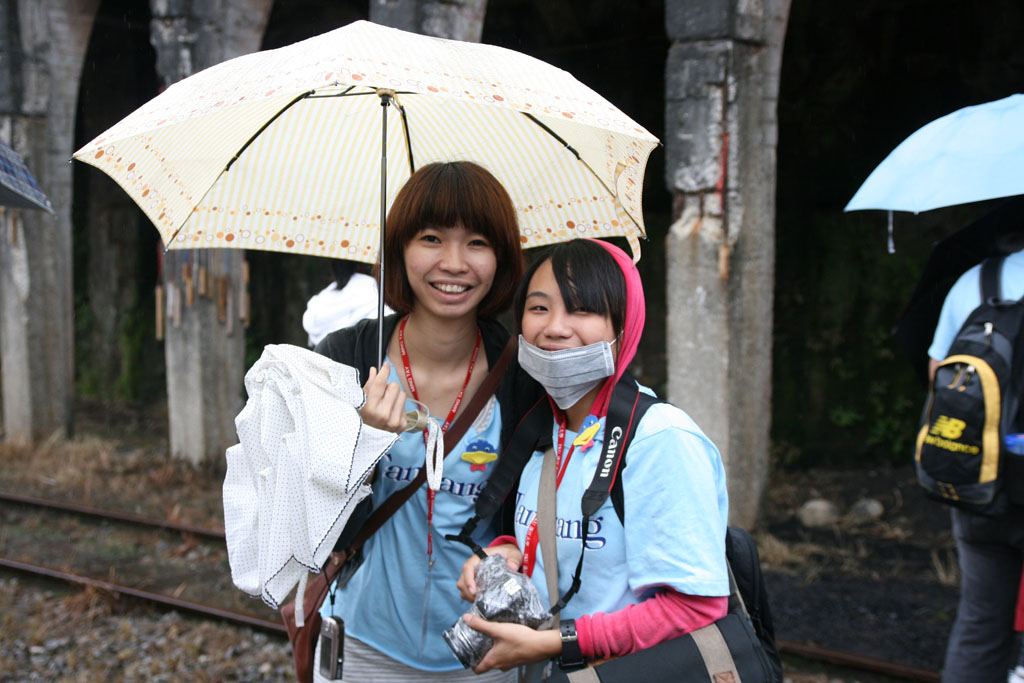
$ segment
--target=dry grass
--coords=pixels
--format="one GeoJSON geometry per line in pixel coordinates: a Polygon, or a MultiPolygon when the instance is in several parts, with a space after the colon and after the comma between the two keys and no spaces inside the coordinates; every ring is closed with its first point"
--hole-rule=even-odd
{"type": "Polygon", "coordinates": [[[814,556],[826,552],[824,548],[812,543],[788,543],[765,531],[756,533],[755,538],[762,567],[766,569],[775,569],[801,567],[805,567],[814,563],[814,556]]]}
{"type": "Polygon", "coordinates": [[[935,548],[930,555],[933,568],[940,583],[947,586],[957,586],[959,583],[959,567],[956,555],[952,549],[946,549],[942,552],[935,548]]]}
{"type": "Polygon", "coordinates": [[[139,429],[137,421],[103,425],[86,419],[79,434],[69,440],[51,438],[34,448],[8,443],[0,444],[0,491],[70,502],[213,528],[222,528],[221,485],[223,480],[222,461],[201,469],[184,461],[172,459],[167,454],[166,440],[159,430],[139,429]]]}

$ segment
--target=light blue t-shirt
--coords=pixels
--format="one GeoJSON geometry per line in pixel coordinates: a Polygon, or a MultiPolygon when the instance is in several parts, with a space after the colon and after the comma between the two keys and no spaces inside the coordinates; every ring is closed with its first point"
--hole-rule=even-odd
{"type": "MultiPolygon", "coordinates": [[[[981,304],[980,283],[981,263],[962,274],[947,294],[940,315],[928,354],[930,358],[941,361],[948,355],[948,351],[957,334],[972,311],[981,304]]],[[[1007,256],[1003,264],[1001,279],[1002,290],[1001,299],[1018,299],[1024,296],[1024,251],[1018,251],[1007,256]]]]}
{"type": "MultiPolygon", "coordinates": [[[[344,618],[346,633],[410,667],[431,671],[459,670],[463,668],[443,639],[442,632],[454,624],[470,606],[460,598],[456,586],[462,565],[471,553],[465,545],[444,539],[444,535],[458,533],[467,519],[473,515],[476,498],[497,463],[502,420],[498,403],[492,398],[445,461],[441,490],[437,493],[433,516],[433,567],[428,570],[427,549],[427,486],[422,486],[363,546],[363,562],[347,584],[336,593],[335,613],[344,618]]],[[[379,463],[380,476],[373,484],[372,498],[375,507],[412,480],[424,464],[425,450],[422,432],[405,433],[379,463]]],[[[484,547],[494,538],[494,531],[484,526],[475,533],[476,541],[484,547]]],[[[392,362],[389,382],[399,382],[396,367],[392,362]]],[[[325,616],[331,614],[329,597],[320,612],[325,616]]],[[[417,407],[408,400],[407,411],[417,407]]]]}
{"type": "MultiPolygon", "coordinates": [[[[652,405],[640,422],[626,455],[626,466],[622,471],[624,492],[625,530],[619,520],[610,497],[590,520],[579,593],[571,599],[562,614],[569,619],[596,612],[612,612],[646,598],[653,587],[668,586],[681,593],[705,596],[727,596],[729,591],[724,544],[729,511],[724,468],[718,450],[685,412],[665,402],[652,405]]],[[[602,452],[604,419],[591,447],[585,451],[576,447],[557,492],[556,529],[560,594],[569,589],[581,549],[582,495],[591,482],[602,452]]],[[[516,501],[515,530],[519,547],[524,547],[526,532],[536,514],[538,489],[543,453],[536,451],[524,469],[516,501]]],[[[543,555],[539,549],[532,578],[546,606],[548,601],[543,555]]],[[[566,452],[577,434],[566,433],[566,452]]],[[[552,437],[557,449],[557,424],[552,437]]]]}

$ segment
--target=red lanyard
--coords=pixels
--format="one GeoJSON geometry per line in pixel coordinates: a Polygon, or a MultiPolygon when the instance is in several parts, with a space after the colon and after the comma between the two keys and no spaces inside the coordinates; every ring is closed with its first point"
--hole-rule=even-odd
{"type": "MultiPolygon", "coordinates": [[[[464,384],[456,397],[447,417],[441,427],[442,433],[446,433],[453,421],[463,398],[466,388],[469,384],[481,345],[482,336],[478,327],[475,346],[471,356],[464,384]]],[[[419,400],[404,340],[404,331],[408,317],[404,317],[399,326],[398,335],[399,349],[403,364],[406,381],[414,399],[419,400]]],[[[428,557],[432,556],[432,521],[436,492],[428,487],[427,493],[428,507],[427,525],[428,523],[427,550],[428,557]]],[[[423,432],[424,443],[429,437],[426,428],[423,432]]]]}
{"type": "MultiPolygon", "coordinates": [[[[536,560],[536,553],[538,542],[537,518],[536,513],[529,527],[525,538],[522,564],[523,572],[532,577],[536,560]]],[[[565,457],[566,461],[562,462],[562,455],[565,441],[566,427],[564,422],[559,422],[558,447],[555,468],[557,472],[555,490],[559,487],[575,448],[575,442],[570,448],[565,457]]],[[[557,562],[557,558],[549,558],[545,561],[553,561],[557,562]]]]}

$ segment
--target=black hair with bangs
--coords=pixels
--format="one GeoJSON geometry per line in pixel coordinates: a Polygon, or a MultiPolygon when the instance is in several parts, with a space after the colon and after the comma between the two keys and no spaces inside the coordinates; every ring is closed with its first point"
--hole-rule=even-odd
{"type": "Polygon", "coordinates": [[[546,261],[551,262],[554,275],[567,310],[571,312],[589,312],[609,317],[616,336],[623,331],[627,299],[625,278],[614,258],[600,245],[588,239],[577,239],[549,247],[530,265],[517,291],[515,299],[516,329],[519,334],[522,330],[522,321],[529,284],[538,268],[546,261]]]}

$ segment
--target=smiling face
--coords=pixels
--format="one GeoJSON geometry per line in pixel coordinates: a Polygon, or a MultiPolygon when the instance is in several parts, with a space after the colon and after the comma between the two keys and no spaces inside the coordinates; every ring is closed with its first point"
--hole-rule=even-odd
{"type": "Polygon", "coordinates": [[[610,316],[582,310],[569,310],[564,301],[553,270],[552,263],[548,260],[541,264],[533,274],[526,289],[521,326],[523,338],[528,342],[540,348],[550,351],[584,346],[601,341],[614,342],[616,335],[610,316]]]}
{"type": "Polygon", "coordinates": [[[410,313],[416,303],[404,259],[408,248],[419,236],[425,226],[460,226],[486,240],[494,256],[503,266],[490,277],[489,291],[479,302],[477,316],[488,318],[499,314],[508,307],[522,278],[525,265],[518,232],[516,211],[508,194],[497,179],[483,167],[467,161],[428,164],[418,169],[400,190],[387,216],[384,238],[382,287],[386,302],[398,313],[410,313]]]}
{"type": "Polygon", "coordinates": [[[491,288],[495,276],[497,260],[494,249],[484,235],[467,230],[460,222],[451,227],[441,228],[430,226],[420,229],[405,246],[403,254],[406,275],[414,300],[413,309],[444,318],[454,318],[466,315],[476,315],[477,308],[491,288]]]}

